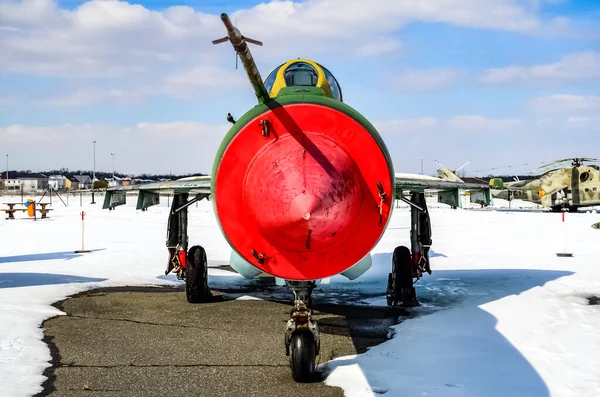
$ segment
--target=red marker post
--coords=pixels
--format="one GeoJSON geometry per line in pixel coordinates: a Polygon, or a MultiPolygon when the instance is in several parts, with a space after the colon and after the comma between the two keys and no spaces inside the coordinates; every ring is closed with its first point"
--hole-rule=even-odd
{"type": "Polygon", "coordinates": [[[76,253],[88,253],[92,252],[88,250],[84,250],[84,224],[85,212],[83,211],[81,212],[82,228],[82,246],[81,250],[79,250],[73,251],[76,253]]]}
{"type": "Polygon", "coordinates": [[[563,244],[563,252],[561,253],[557,253],[555,254],[559,257],[571,257],[574,255],[571,253],[567,253],[566,250],[566,243],[567,235],[565,227],[566,227],[565,222],[565,213],[563,210],[562,215],[562,226],[563,234],[562,232],[563,244]]]}

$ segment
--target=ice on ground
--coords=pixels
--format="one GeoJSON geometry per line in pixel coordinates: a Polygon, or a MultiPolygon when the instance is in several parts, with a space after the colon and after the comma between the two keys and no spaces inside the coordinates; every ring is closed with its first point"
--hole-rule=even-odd
{"type": "MultiPolygon", "coordinates": [[[[505,212],[497,199],[498,211],[452,210],[442,204],[430,204],[434,239],[431,254],[433,274],[426,276],[416,284],[421,306],[412,310],[410,318],[391,328],[392,339],[360,355],[339,358],[324,365],[328,384],[341,386],[347,396],[573,396],[600,396],[600,364],[597,359],[600,346],[600,306],[588,305],[587,296],[600,295],[600,231],[591,227],[600,217],[595,211],[567,215],[563,225],[560,213],[505,212]],[[573,258],[557,258],[556,252],[573,252],[573,258]]],[[[169,197],[161,197],[161,204],[144,212],[135,210],[135,198],[114,211],[100,210],[103,196],[97,193],[95,206],[88,197],[69,197],[70,207],[65,207],[54,197],[50,219],[34,221],[19,213],[16,220],[0,220],[0,396],[30,396],[40,391],[50,354],[43,340],[42,320],[62,313],[50,304],[84,290],[99,287],[130,285],[172,285],[182,283],[171,276],[164,276],[168,256],[164,247],[169,197]],[[94,251],[86,255],[72,252],[81,248],[81,210],[85,210],[85,248],[94,251]]],[[[365,305],[385,305],[385,290],[393,249],[399,245],[409,245],[409,211],[404,204],[395,209],[388,230],[373,251],[373,267],[354,282],[337,275],[315,289],[315,299],[365,305]]],[[[253,293],[258,283],[219,268],[229,262],[230,249],[219,230],[210,203],[204,201],[190,207],[190,243],[204,245],[210,263],[210,285],[232,289],[242,299],[269,298],[269,293],[290,296],[285,287],[269,287],[253,293]]],[[[14,201],[4,196],[0,202],[14,201]]]]}

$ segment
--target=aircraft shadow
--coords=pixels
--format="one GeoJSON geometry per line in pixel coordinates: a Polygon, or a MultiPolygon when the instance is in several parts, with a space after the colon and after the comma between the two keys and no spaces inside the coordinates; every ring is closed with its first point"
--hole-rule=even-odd
{"type": "MultiPolygon", "coordinates": [[[[355,357],[341,358],[319,365],[320,379],[324,379],[336,369],[358,367],[374,392],[398,396],[428,395],[433,396],[463,395],[494,396],[498,395],[546,397],[550,395],[548,388],[533,366],[496,328],[498,321],[494,316],[478,306],[517,294],[574,273],[566,271],[508,269],[448,270],[433,270],[433,275],[425,275],[416,285],[420,306],[413,308],[390,308],[386,306],[385,293],[392,253],[373,254],[373,267],[364,275],[366,279],[318,285],[313,294],[313,308],[316,314],[335,314],[342,317],[319,319],[320,332],[334,334],[345,333],[351,338],[357,353],[367,353],[355,357]],[[395,360],[384,360],[391,355],[395,360]],[[392,335],[391,340],[380,346],[392,335]]],[[[291,305],[292,295],[286,286],[274,286],[274,278],[265,277],[249,280],[239,277],[209,275],[209,285],[233,298],[244,295],[291,305]]]]}
{"type": "MultiPolygon", "coordinates": [[[[5,263],[27,262],[30,261],[53,260],[61,259],[68,260],[76,258],[86,254],[76,253],[73,251],[65,251],[63,252],[42,253],[32,254],[20,255],[4,257],[0,257],[0,264],[5,263]]],[[[91,252],[95,252],[104,250],[104,248],[100,249],[90,250],[91,252]]]]}
{"type": "MultiPolygon", "coordinates": [[[[372,347],[366,355],[330,361],[321,367],[324,378],[336,369],[344,370],[357,365],[373,391],[397,396],[427,395],[431,396],[464,395],[491,396],[501,395],[520,396],[550,396],[549,390],[543,380],[526,358],[496,329],[497,319],[479,306],[511,295],[515,295],[573,273],[564,271],[526,270],[439,270],[417,282],[417,295],[421,303],[420,307],[407,309],[407,314],[399,316],[400,323],[409,318],[417,318],[391,329],[395,335],[386,345],[372,347]],[[459,317],[464,320],[458,323],[455,317],[459,317]],[[399,366],[389,369],[390,364],[399,366]]],[[[352,339],[360,348],[360,333],[352,339]]]]}
{"type": "Polygon", "coordinates": [[[103,278],[94,278],[60,274],[40,273],[0,273],[0,289],[47,285],[95,282],[101,282],[107,280],[103,278]]]}

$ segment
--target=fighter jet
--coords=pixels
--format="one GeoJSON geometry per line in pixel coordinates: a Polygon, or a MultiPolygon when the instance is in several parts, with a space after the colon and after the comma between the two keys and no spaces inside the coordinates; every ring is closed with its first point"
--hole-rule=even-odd
{"type": "Polygon", "coordinates": [[[232,248],[230,266],[244,277],[253,278],[265,273],[283,281],[293,291],[294,305],[285,329],[285,352],[289,357],[293,379],[300,382],[312,380],[315,369],[315,360],[320,348],[320,336],[317,322],[312,318],[311,295],[319,280],[339,274],[354,280],[371,267],[370,252],[383,235],[391,216],[395,199],[409,203],[411,214],[410,247],[399,246],[394,250],[386,293],[388,304],[392,306],[418,306],[414,284],[425,272],[431,273],[429,253],[432,242],[430,219],[424,191],[438,190],[442,202],[457,204],[460,189],[469,189],[483,201],[490,201],[489,187],[395,174],[390,154],[375,127],[359,112],[343,102],[341,87],[330,71],[315,61],[304,59],[291,60],[277,66],[263,82],[247,43],[262,45],[260,41],[244,38],[226,14],[221,14],[228,35],[212,43],[231,42],[242,63],[258,100],[257,104],[232,123],[216,154],[211,175],[108,189],[103,207],[110,210],[125,203],[127,190],[138,191],[137,208],[143,210],[158,203],[160,192],[172,192],[174,196],[167,224],[167,246],[169,258],[165,274],[173,273],[185,282],[187,300],[193,304],[211,300],[205,250],[201,245],[188,246],[188,206],[209,197],[223,235],[232,248]]]}
{"type": "Polygon", "coordinates": [[[551,168],[535,179],[510,182],[505,182],[500,178],[491,179],[489,183],[492,188],[492,196],[509,200],[518,199],[539,204],[544,208],[548,208],[554,212],[566,210],[575,211],[582,207],[600,205],[600,168],[595,165],[584,165],[583,162],[599,162],[599,159],[587,158],[573,158],[556,161],[548,164],[542,168],[551,168]],[[571,162],[570,166],[559,168],[555,168],[566,162],[571,162]]]}

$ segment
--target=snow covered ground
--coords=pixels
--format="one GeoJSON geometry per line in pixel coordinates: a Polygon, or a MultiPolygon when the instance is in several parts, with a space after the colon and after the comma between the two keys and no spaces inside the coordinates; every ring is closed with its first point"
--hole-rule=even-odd
{"type": "MultiPolygon", "coordinates": [[[[339,358],[324,365],[329,374],[326,383],[343,387],[347,396],[374,396],[383,393],[389,396],[600,396],[600,306],[588,305],[587,296],[600,295],[600,231],[591,227],[600,217],[596,212],[567,214],[564,226],[558,213],[452,210],[443,205],[432,205],[433,247],[432,258],[433,276],[426,275],[416,286],[422,305],[412,311],[414,316],[391,328],[393,338],[361,355],[339,358]],[[558,258],[555,252],[573,252],[574,258],[558,258]]],[[[95,206],[84,196],[82,209],[78,197],[70,197],[70,207],[66,208],[54,197],[50,219],[34,221],[19,213],[16,220],[0,220],[0,396],[28,396],[41,391],[42,373],[51,358],[40,327],[43,320],[61,313],[50,304],[81,291],[98,287],[125,285],[161,285],[179,283],[173,276],[164,277],[167,255],[164,247],[168,206],[167,197],[161,198],[161,204],[145,212],[135,211],[135,198],[128,198],[128,204],[113,211],[101,210],[102,196],[97,194],[95,206]],[[86,210],[85,248],[94,251],[90,254],[73,254],[74,250],[81,248],[81,209],[86,210]]],[[[384,293],[393,249],[398,245],[408,245],[409,211],[404,206],[395,210],[390,226],[373,252],[374,265],[364,276],[352,282],[340,276],[333,277],[330,283],[319,286],[314,299],[360,304],[385,305],[384,293]]],[[[211,267],[227,264],[230,251],[217,226],[210,203],[204,201],[190,208],[190,242],[205,246],[211,267]]],[[[210,269],[210,286],[230,286],[254,283],[217,269],[210,269]]],[[[536,207],[513,201],[512,207],[536,207]]],[[[508,207],[500,200],[495,200],[497,207],[508,207]]],[[[14,201],[8,197],[0,197],[0,202],[14,201]]]]}

